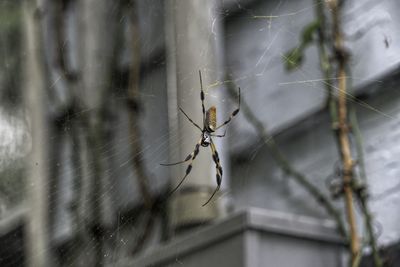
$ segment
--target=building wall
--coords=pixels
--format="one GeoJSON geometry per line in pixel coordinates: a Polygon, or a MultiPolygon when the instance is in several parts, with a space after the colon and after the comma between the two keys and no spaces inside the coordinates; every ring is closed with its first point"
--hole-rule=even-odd
{"type": "MultiPolygon", "coordinates": [[[[303,65],[297,70],[288,74],[284,69],[282,57],[290,49],[297,45],[302,28],[314,18],[313,1],[262,1],[243,7],[241,12],[235,14],[227,19],[225,32],[226,66],[242,90],[243,97],[251,107],[255,114],[271,132],[277,134],[276,138],[284,153],[296,168],[309,176],[314,184],[327,194],[326,181],[335,171],[339,158],[330,126],[328,114],[324,110],[327,94],[322,83],[317,80],[321,78],[316,47],[311,47],[307,50],[303,65]],[[279,15],[270,19],[255,19],[253,15],[279,15]]],[[[400,5],[395,1],[387,1],[376,3],[359,3],[351,0],[345,8],[344,25],[347,36],[347,45],[352,54],[350,64],[352,77],[350,81],[355,89],[357,95],[361,95],[367,104],[351,103],[356,107],[364,140],[364,147],[368,180],[370,188],[372,213],[376,216],[380,244],[396,241],[400,235],[400,230],[396,224],[396,204],[400,196],[397,191],[387,195],[385,191],[396,187],[400,168],[397,158],[399,151],[397,144],[399,127],[398,118],[400,96],[397,91],[399,85],[398,78],[399,48],[396,12],[400,9],[400,5]]],[[[285,176],[272,159],[267,148],[263,144],[254,129],[242,114],[236,120],[231,128],[230,143],[232,158],[232,196],[238,209],[254,206],[320,217],[327,216],[314,200],[295,182],[285,176]]],[[[343,199],[336,202],[337,207],[343,209],[343,199]]]]}

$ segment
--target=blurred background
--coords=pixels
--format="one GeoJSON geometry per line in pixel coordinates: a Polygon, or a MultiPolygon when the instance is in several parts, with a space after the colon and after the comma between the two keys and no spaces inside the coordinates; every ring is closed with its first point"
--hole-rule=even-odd
{"type": "Polygon", "coordinates": [[[399,266],[400,145],[399,95],[400,75],[400,2],[393,0],[375,1],[293,0],[0,0],[0,266],[348,266],[347,258],[364,266],[399,266]],[[210,147],[201,147],[197,157],[179,165],[163,166],[159,164],[182,161],[193,152],[202,134],[178,108],[182,110],[203,129],[199,71],[201,72],[206,109],[216,105],[218,126],[240,106],[240,111],[226,127],[215,132],[225,137],[213,137],[223,171],[221,188],[208,204],[203,206],[217,186],[216,167],[210,147]],[[335,102],[343,94],[347,102],[348,146],[352,160],[351,170],[346,170],[344,148],[339,141],[344,125],[335,120],[340,105],[335,102]],[[190,163],[194,167],[176,192],[171,193],[184,176],[190,163]],[[347,91],[343,93],[340,74],[343,69],[347,91]],[[352,249],[354,242],[358,243],[357,256],[352,249]],[[354,199],[348,202],[347,188],[354,199]]]}

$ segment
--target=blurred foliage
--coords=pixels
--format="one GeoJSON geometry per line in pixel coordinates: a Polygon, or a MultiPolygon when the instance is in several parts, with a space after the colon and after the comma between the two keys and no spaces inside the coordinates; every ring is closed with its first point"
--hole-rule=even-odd
{"type": "Polygon", "coordinates": [[[2,216],[7,210],[20,204],[24,199],[24,187],[25,183],[24,172],[24,159],[18,159],[12,164],[3,169],[0,170],[0,219],[2,216]]]}
{"type": "Polygon", "coordinates": [[[12,110],[22,102],[21,90],[22,72],[22,27],[22,6],[21,1],[2,0],[0,3],[0,101],[0,105],[4,107],[8,110],[12,110]]]}
{"type": "Polygon", "coordinates": [[[20,139],[20,135],[16,134],[10,139],[8,131],[13,130],[8,127],[25,131],[25,127],[20,124],[24,121],[23,115],[20,111],[22,102],[22,68],[23,58],[22,49],[23,39],[22,2],[19,0],[0,0],[0,114],[2,123],[0,126],[2,132],[0,136],[0,219],[5,211],[21,203],[24,197],[24,160],[23,155],[28,145],[25,139],[20,139]],[[3,123],[12,123],[8,125],[3,125],[3,123]]]}

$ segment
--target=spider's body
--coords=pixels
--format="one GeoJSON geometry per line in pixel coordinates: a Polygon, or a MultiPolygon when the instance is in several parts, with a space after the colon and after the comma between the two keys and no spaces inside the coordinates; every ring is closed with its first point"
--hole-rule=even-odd
{"type": "Polygon", "coordinates": [[[204,147],[206,147],[210,145],[211,143],[211,136],[214,131],[215,131],[216,127],[216,108],[217,107],[213,106],[207,110],[205,118],[204,126],[202,132],[202,136],[201,145],[204,147]]]}
{"type": "Polygon", "coordinates": [[[208,147],[211,143],[211,137],[210,132],[207,131],[209,130],[204,129],[202,135],[201,146],[206,147],[208,147]]]}
{"type": "Polygon", "coordinates": [[[210,107],[207,111],[205,111],[204,102],[205,96],[204,96],[201,73],[199,70],[200,82],[200,87],[201,91],[200,96],[202,105],[203,123],[203,129],[197,124],[180,108],[181,111],[192,124],[201,131],[201,137],[195,147],[194,151],[187,156],[184,160],[179,162],[168,164],[162,164],[160,165],[169,166],[184,163],[190,161],[183,178],[178,184],[171,192],[172,193],[176,191],[180,186],[191,171],[193,162],[199,153],[200,149],[200,144],[202,147],[206,147],[210,146],[212,153],[212,158],[216,165],[216,175],[217,187],[207,202],[203,204],[203,206],[209,203],[215,194],[219,190],[222,180],[222,174],[223,172],[218,153],[211,137],[224,137],[225,133],[222,135],[217,135],[213,132],[226,125],[231,121],[233,117],[237,115],[240,109],[240,87],[239,90],[239,106],[224,123],[217,127],[216,112],[216,107],[214,106],[210,107]]]}

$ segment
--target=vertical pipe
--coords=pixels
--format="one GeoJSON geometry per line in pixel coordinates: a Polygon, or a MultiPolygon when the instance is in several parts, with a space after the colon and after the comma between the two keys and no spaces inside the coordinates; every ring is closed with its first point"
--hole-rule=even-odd
{"type": "MultiPolygon", "coordinates": [[[[178,161],[183,159],[194,150],[195,145],[201,137],[200,131],[195,127],[181,114],[176,115],[180,106],[198,125],[203,126],[200,93],[200,85],[198,71],[202,70],[206,109],[213,104],[216,93],[207,86],[217,80],[216,43],[212,32],[215,7],[215,0],[169,0],[166,5],[167,64],[169,100],[170,124],[171,161],[178,161]]],[[[213,201],[204,207],[201,206],[209,197],[216,185],[213,169],[215,168],[209,147],[200,149],[200,153],[194,162],[192,170],[181,187],[172,197],[171,206],[172,210],[171,221],[172,226],[176,229],[209,221],[219,216],[221,208],[217,201],[213,201]]],[[[184,175],[188,164],[181,164],[181,166],[171,167],[172,187],[178,184],[184,175]]]]}
{"type": "Polygon", "coordinates": [[[26,104],[30,118],[32,141],[32,150],[29,156],[27,176],[27,190],[29,210],[28,214],[27,231],[27,258],[28,266],[37,267],[44,267],[49,266],[49,239],[48,216],[48,186],[49,182],[48,163],[48,147],[47,124],[45,118],[46,95],[45,92],[45,73],[42,46],[41,18],[43,14],[43,5],[42,1],[24,1],[24,14],[26,46],[25,85],[24,83],[26,104]]]}

